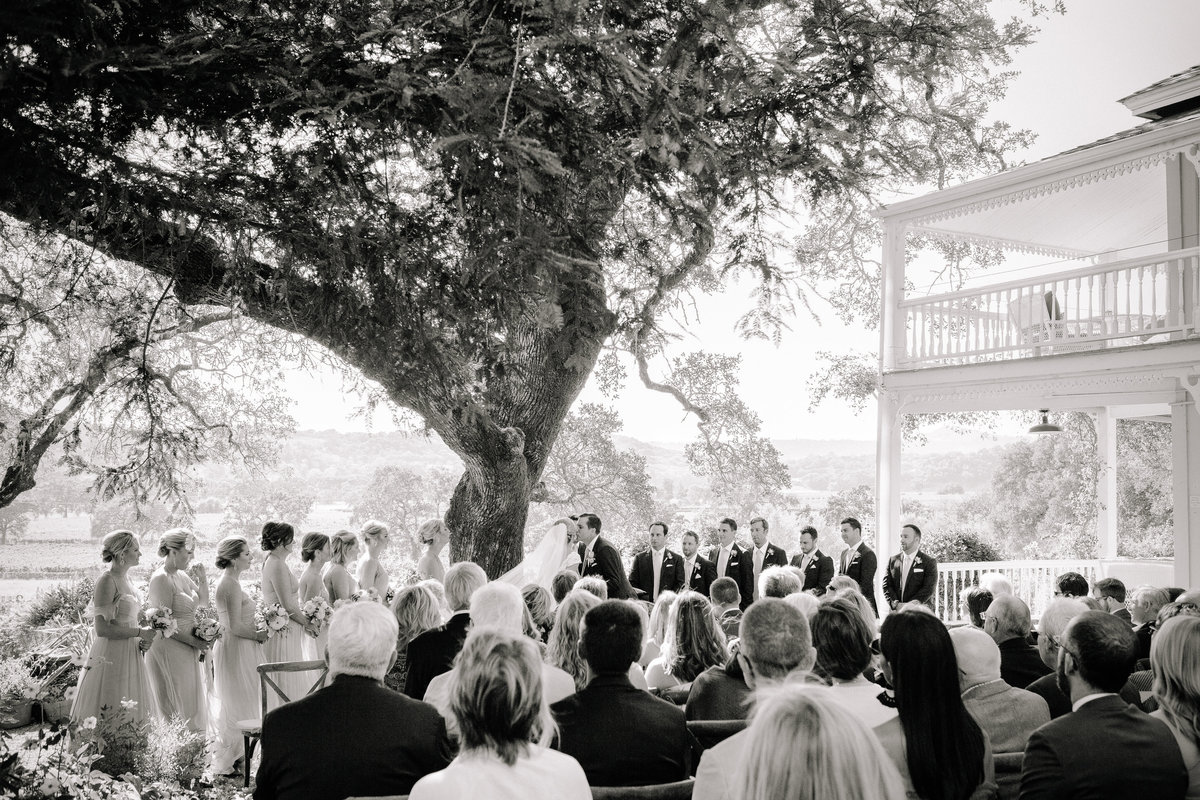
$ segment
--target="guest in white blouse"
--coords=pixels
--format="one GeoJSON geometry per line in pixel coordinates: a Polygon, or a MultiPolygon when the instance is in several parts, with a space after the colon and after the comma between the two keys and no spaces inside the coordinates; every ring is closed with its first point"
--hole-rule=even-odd
{"type": "Polygon", "coordinates": [[[537,645],[525,635],[491,627],[474,628],[459,656],[450,696],[450,711],[458,722],[462,750],[446,769],[423,777],[412,789],[410,800],[457,800],[466,796],[474,800],[525,800],[550,796],[564,800],[590,800],[591,794],[584,772],[575,759],[547,747],[554,727],[542,689],[542,667],[537,645]]]}

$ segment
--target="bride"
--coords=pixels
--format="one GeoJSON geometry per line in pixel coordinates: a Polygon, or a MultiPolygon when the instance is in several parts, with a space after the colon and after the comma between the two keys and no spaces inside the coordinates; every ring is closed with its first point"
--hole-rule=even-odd
{"type": "Polygon", "coordinates": [[[564,569],[570,568],[579,571],[580,560],[577,550],[577,527],[575,522],[567,517],[555,521],[539,543],[518,566],[501,576],[498,580],[512,584],[520,588],[530,584],[536,584],[549,589],[554,576],[564,569]]]}

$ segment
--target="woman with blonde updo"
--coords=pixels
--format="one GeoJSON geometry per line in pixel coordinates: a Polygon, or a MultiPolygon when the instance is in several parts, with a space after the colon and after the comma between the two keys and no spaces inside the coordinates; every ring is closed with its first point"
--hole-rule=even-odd
{"type": "Polygon", "coordinates": [[[126,530],[117,530],[105,536],[102,543],[102,561],[112,566],[97,579],[92,604],[88,611],[94,622],[95,638],[89,650],[85,666],[81,673],[70,715],[72,722],[77,723],[89,717],[99,717],[101,708],[120,709],[123,703],[134,703],[131,712],[135,721],[141,722],[154,712],[152,696],[145,672],[142,653],[154,639],[154,629],[139,626],[138,621],[141,600],[128,577],[128,570],[140,563],[140,547],[134,534],[126,530]]]}
{"type": "Polygon", "coordinates": [[[373,588],[377,593],[381,602],[386,602],[388,587],[388,572],[379,560],[387,546],[390,535],[387,525],[375,520],[369,520],[361,527],[361,536],[368,556],[360,562],[357,577],[359,588],[364,590],[373,588]]]}
{"type": "Polygon", "coordinates": [[[230,536],[218,543],[216,565],[223,573],[217,585],[215,604],[224,633],[213,645],[214,685],[210,703],[211,726],[215,734],[212,746],[212,773],[218,775],[237,773],[237,764],[243,753],[243,739],[236,722],[258,717],[260,713],[258,667],[263,662],[262,644],[267,638],[267,632],[256,628],[254,618],[255,606],[240,584],[240,576],[250,565],[252,549],[244,537],[230,536]]]}
{"type": "Polygon", "coordinates": [[[416,541],[417,545],[425,547],[425,551],[418,561],[417,568],[418,575],[422,579],[434,579],[440,581],[444,580],[445,568],[440,558],[440,554],[450,540],[450,530],[443,520],[427,520],[417,530],[416,541]]]}
{"type": "Polygon", "coordinates": [[[442,625],[442,616],[439,601],[433,590],[426,584],[421,583],[401,589],[396,595],[390,608],[398,623],[397,656],[392,669],[385,675],[384,683],[390,688],[402,693],[407,675],[407,649],[408,643],[424,632],[437,628],[442,625]]]}
{"type": "MultiPolygon", "coordinates": [[[[315,632],[315,628],[299,610],[297,579],[285,561],[294,547],[294,527],[287,523],[269,520],[262,528],[261,549],[268,553],[262,569],[262,600],[265,605],[278,604],[286,610],[290,620],[287,627],[268,638],[263,647],[264,662],[269,663],[305,660],[303,642],[309,632],[315,632]]],[[[302,697],[311,684],[311,676],[301,672],[282,673],[277,681],[289,699],[295,700],[302,697]]],[[[268,703],[269,708],[280,704],[273,692],[268,703]]]]}
{"type": "Polygon", "coordinates": [[[210,648],[211,644],[193,635],[195,624],[194,610],[201,604],[198,587],[185,571],[194,556],[195,539],[187,529],[175,528],[164,533],[159,540],[158,554],[166,560],[151,578],[149,588],[149,605],[155,608],[170,608],[179,629],[169,638],[160,635],[153,640],[146,657],[147,672],[158,715],[163,718],[180,717],[192,731],[204,732],[207,721],[207,702],[199,655],[210,648]]]}
{"type": "Polygon", "coordinates": [[[358,539],[350,530],[340,530],[332,536],[330,562],[325,572],[323,580],[331,605],[343,600],[349,600],[358,587],[357,582],[346,566],[357,558],[359,551],[358,539]]]}
{"type": "MultiPolygon", "coordinates": [[[[330,597],[322,577],[322,570],[331,557],[331,539],[322,533],[313,532],[305,535],[301,543],[301,561],[307,565],[299,580],[298,597],[301,608],[307,601],[318,597],[329,603],[330,597]]],[[[328,627],[327,623],[316,637],[306,636],[304,640],[304,648],[305,658],[309,660],[323,659],[327,640],[328,627]]]]}

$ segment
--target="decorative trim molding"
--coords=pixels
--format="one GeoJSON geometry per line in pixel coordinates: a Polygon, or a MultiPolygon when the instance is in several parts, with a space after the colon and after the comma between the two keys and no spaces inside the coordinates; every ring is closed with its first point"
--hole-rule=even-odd
{"type": "Polygon", "coordinates": [[[1003,238],[948,230],[914,223],[910,229],[914,231],[926,234],[938,239],[971,243],[977,243],[999,247],[1007,251],[1063,259],[1094,259],[1098,255],[1094,252],[1021,241],[1009,240],[1003,238]]]}

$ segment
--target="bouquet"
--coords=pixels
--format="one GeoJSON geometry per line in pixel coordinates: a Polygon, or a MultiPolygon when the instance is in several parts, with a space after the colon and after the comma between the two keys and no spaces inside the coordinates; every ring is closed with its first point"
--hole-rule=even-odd
{"type": "Polygon", "coordinates": [[[318,595],[305,602],[300,610],[311,623],[315,623],[315,633],[310,633],[314,638],[320,635],[333,613],[333,609],[328,602],[318,595]]]}
{"type": "Polygon", "coordinates": [[[351,594],[350,599],[356,602],[368,601],[371,602],[380,602],[380,596],[377,590],[372,587],[360,588],[351,594]]]}
{"type": "Polygon", "coordinates": [[[210,608],[201,606],[195,609],[195,625],[191,634],[204,641],[211,643],[222,636],[223,630],[216,611],[210,608]]]}
{"type": "Polygon", "coordinates": [[[147,609],[146,614],[148,624],[164,638],[169,638],[178,632],[178,623],[175,619],[171,608],[167,607],[151,608],[147,609]]]}
{"type": "Polygon", "coordinates": [[[270,604],[262,603],[256,608],[255,615],[256,628],[267,632],[269,638],[276,634],[287,635],[290,616],[284,607],[279,603],[270,604]]]}

